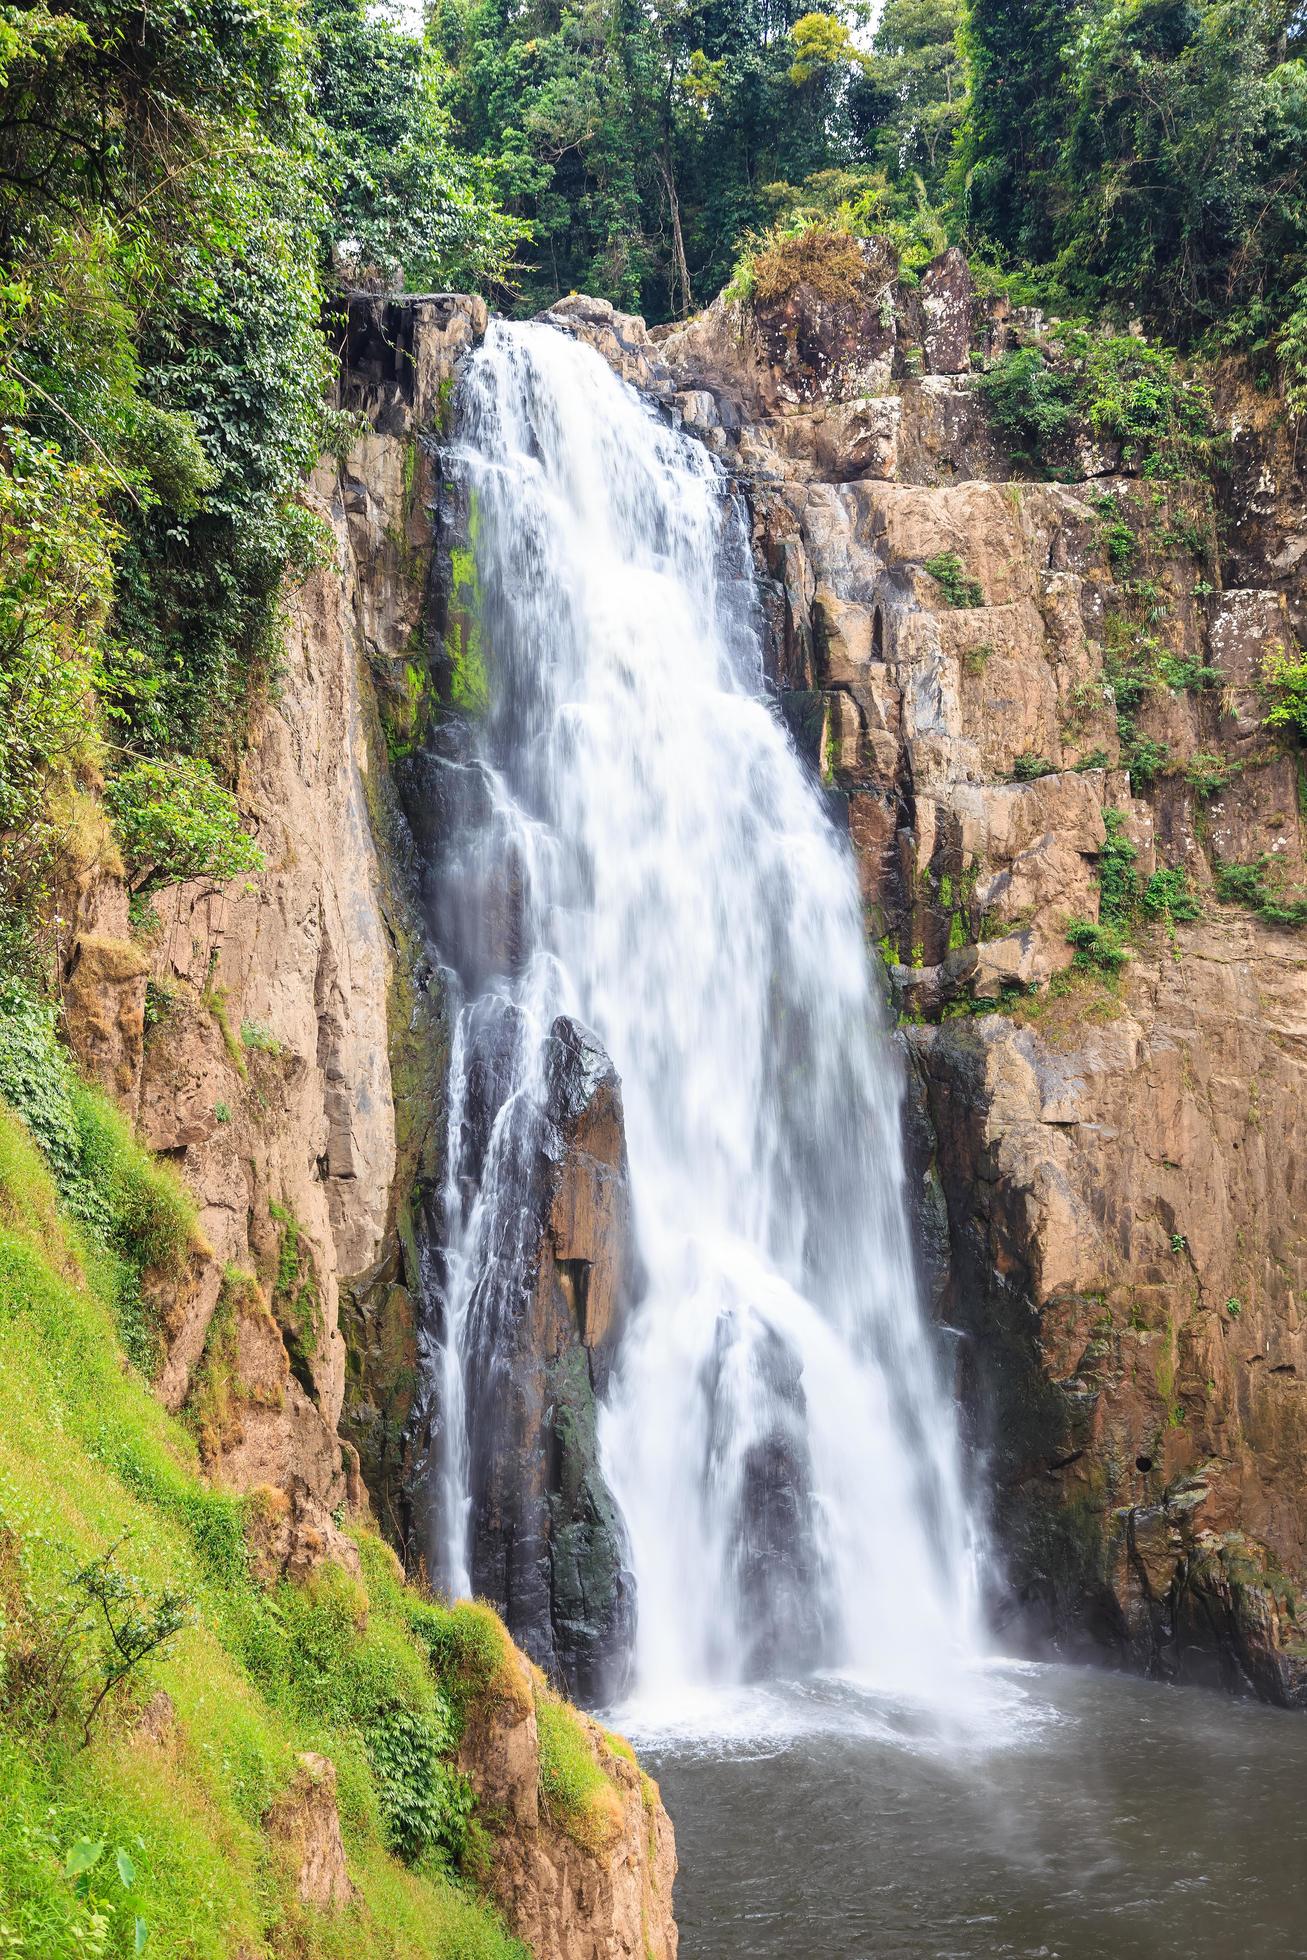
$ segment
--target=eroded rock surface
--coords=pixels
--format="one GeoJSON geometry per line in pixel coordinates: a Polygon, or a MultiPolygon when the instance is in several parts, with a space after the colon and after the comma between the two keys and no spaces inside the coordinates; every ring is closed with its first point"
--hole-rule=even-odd
{"type": "Polygon", "coordinates": [[[1297,1576],[1307,1563],[1302,1492],[1307,1453],[1307,1339],[1300,1134],[1307,1065],[1307,950],[1299,938],[1236,918],[1177,928],[1176,941],[1142,952],[1101,1024],[1084,1024],[1070,995],[1027,1027],[993,1015],[911,1032],[926,1085],[955,1243],[949,1312],[970,1333],[1000,1533],[1028,1625],[1045,1636],[1082,1628],[1130,1662],[1163,1675],[1251,1685],[1270,1699],[1307,1702],[1307,1665],[1297,1576]]]}
{"type": "Polygon", "coordinates": [[[295,1863],[297,1894],[302,1902],[325,1912],[347,1905],[355,1895],[348,1875],[337,1806],[335,1766],[327,1758],[310,1751],[299,1756],[297,1773],[288,1791],[280,1798],[265,1822],[272,1841],[286,1846],[295,1863]]]}

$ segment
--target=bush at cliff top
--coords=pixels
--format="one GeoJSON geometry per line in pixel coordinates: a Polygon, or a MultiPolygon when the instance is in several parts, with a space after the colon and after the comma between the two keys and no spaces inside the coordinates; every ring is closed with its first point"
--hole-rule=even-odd
{"type": "Polygon", "coordinates": [[[727,291],[730,297],[762,304],[785,301],[802,287],[818,299],[831,303],[854,302],[862,295],[868,264],[852,231],[818,223],[774,227],[746,248],[727,291]]]}
{"type": "MultiPolygon", "coordinates": [[[[0,1107],[0,1815],[0,1950],[36,1960],[125,1959],[139,1940],[159,1960],[224,1960],[272,1950],[310,1960],[528,1960],[490,1911],[442,1872],[435,1844],[411,1868],[390,1853],[394,1822],[374,1733],[379,1721],[420,1730],[448,1750],[451,1703],[414,1627],[444,1610],[406,1589],[390,1551],[364,1535],[362,1583],[332,1568],[307,1590],[262,1591],[249,1576],[240,1500],[205,1487],[190,1438],[124,1366],[100,1265],[78,1227],[61,1213],[50,1173],[25,1126],[0,1107]],[[108,1698],[84,1747],[81,1725],[37,1711],[30,1688],[43,1646],[56,1637],[72,1574],[121,1541],[120,1560],[147,1599],[184,1594],[193,1616],[171,1643],[108,1698]],[[337,1765],[341,1823],[356,1903],[334,1917],[300,1905],[293,1869],[263,1829],[268,1808],[292,1783],[301,1750],[323,1752],[337,1765]],[[173,1705],[160,1741],[137,1728],[143,1702],[162,1687],[173,1705]]],[[[438,1750],[442,1779],[453,1773],[438,1750]]]]}

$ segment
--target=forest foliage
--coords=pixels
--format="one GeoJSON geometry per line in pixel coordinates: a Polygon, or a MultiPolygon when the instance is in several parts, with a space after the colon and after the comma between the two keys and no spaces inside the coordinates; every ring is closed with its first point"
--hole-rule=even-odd
{"type": "Polygon", "coordinates": [[[1307,152],[1307,11],[1298,0],[896,0],[817,11],[797,0],[432,0],[429,31],[450,67],[450,98],[460,139],[494,172],[507,206],[532,226],[518,291],[534,307],[570,287],[602,294],[659,320],[705,302],[722,286],[748,233],[818,215],[862,232],[888,230],[959,243],[1064,313],[1135,320],[1176,345],[1252,346],[1296,360],[1307,341],[1307,152]]]}
{"type": "MultiPolygon", "coordinates": [[[[85,831],[83,798],[126,776],[106,802],[135,878],[228,869],[242,857],[230,787],[250,714],[276,684],[284,592],[326,549],[302,490],[314,460],[333,439],[324,307],[341,287],[472,288],[523,314],[582,289],[661,321],[818,259],[833,274],[856,240],[883,238],[908,282],[950,242],[964,247],[981,281],[1059,316],[1080,339],[1044,340],[985,383],[1013,451],[1055,471],[1070,423],[1089,403],[1104,323],[1130,353],[1135,409],[1149,389],[1137,327],[1183,353],[1246,352],[1296,415],[1307,405],[1307,12],[1301,0],[855,0],[823,11],[802,0],[431,0],[396,14],[365,0],[5,0],[0,6],[0,969],[48,982],[56,891],[85,831]],[[204,820],[169,834],[200,786],[204,820]],[[824,257],[802,243],[828,233],[824,257]]],[[[1193,431],[1173,421],[1146,468],[1178,468],[1193,431]]]]}
{"type": "Polygon", "coordinates": [[[155,866],[227,872],[240,857],[226,785],[252,705],[276,682],[283,588],[323,553],[321,526],[302,500],[307,474],[331,436],[323,304],[340,282],[483,284],[502,276],[521,227],[499,210],[478,163],[453,148],[433,50],[362,0],[86,0],[0,7],[0,966],[45,979],[50,952],[41,932],[63,857],[76,848],[78,794],[107,780],[131,857],[147,833],[155,866]],[[171,836],[199,790],[216,849],[212,865],[194,848],[201,824],[171,836]]]}

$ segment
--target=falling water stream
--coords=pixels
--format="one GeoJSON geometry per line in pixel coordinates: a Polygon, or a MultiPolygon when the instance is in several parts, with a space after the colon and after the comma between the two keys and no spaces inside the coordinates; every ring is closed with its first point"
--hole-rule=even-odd
{"type": "Polygon", "coordinates": [[[570,1014],[597,1032],[622,1078],[641,1289],[600,1425],[603,1464],[626,1526],[637,1599],[636,1677],[643,1692],[735,1678],[767,1659],[852,1666],[881,1681],[930,1681],[971,1641],[971,1548],[948,1394],[941,1387],[913,1281],[900,1138],[900,1072],[871,974],[853,865],[767,696],[742,514],[713,458],[613,375],[594,351],[543,325],[492,327],[461,385],[462,466],[471,494],[492,703],[474,766],[490,787],[472,845],[512,859],[519,887],[511,977],[492,971],[466,1002],[456,1037],[455,1084],[478,1016],[512,1010],[505,1098],[470,1211],[455,1245],[444,1360],[454,1440],[445,1457],[446,1568],[456,1589],[467,1584],[468,1454],[497,1284],[514,1260],[546,1039],[555,1015],[570,1014]]]}
{"type": "Polygon", "coordinates": [[[468,495],[476,567],[485,709],[458,763],[461,813],[442,874],[442,907],[462,950],[453,1060],[436,1394],[442,1420],[433,1559],[447,1588],[469,1591],[477,1453],[494,1447],[484,1414],[511,1391],[501,1354],[531,1251],[530,1183],[542,1146],[550,1032],[562,1014],[594,1030],[622,1078],[639,1279],[599,1422],[603,1467],[623,1518],[636,1601],[634,1683],[625,1719],[658,1769],[679,1827],[686,1957],[821,1954],[1146,1956],[1307,1951],[1282,1867],[1270,1859],[1262,1888],[1229,1889],[1303,1767],[1304,1749],[1269,1713],[1210,1712],[1211,1749],[1187,1749],[1186,1700],[1111,1678],[1005,1668],[981,1658],[974,1532],[965,1502],[952,1397],[914,1286],[900,1129],[901,1073],[868,955],[853,865],[767,694],[744,514],[714,459],[582,345],[545,325],[496,325],[464,367],[456,463],[468,495]],[[1223,1795],[1257,1752],[1267,1778],[1223,1795]],[[1184,1781],[1183,1811],[1157,1814],[1173,1778],[1184,1781]]]}

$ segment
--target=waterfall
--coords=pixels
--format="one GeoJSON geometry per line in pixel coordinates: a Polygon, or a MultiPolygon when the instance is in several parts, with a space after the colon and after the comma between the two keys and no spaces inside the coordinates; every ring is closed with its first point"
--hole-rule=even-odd
{"type": "Polygon", "coordinates": [[[496,1374],[501,1332],[519,1290],[525,1197],[538,1153],[549,1031],[562,1013],[595,1030],[621,1075],[639,1277],[598,1429],[604,1469],[621,1514],[636,1593],[636,1678],[649,1690],[834,1664],[898,1686],[927,1682],[971,1641],[971,1544],[951,1401],[940,1382],[913,1275],[901,1135],[902,1072],[873,976],[853,863],[767,694],[744,517],[717,463],[582,345],[550,327],[494,324],[460,381],[457,466],[469,496],[479,635],[460,686],[487,699],[457,771],[461,809],[441,878],[463,989],[454,1038],[438,1393],[444,1430],[433,1526],[445,1585],[468,1590],[473,1470],[509,1385],[496,1374]]]}

